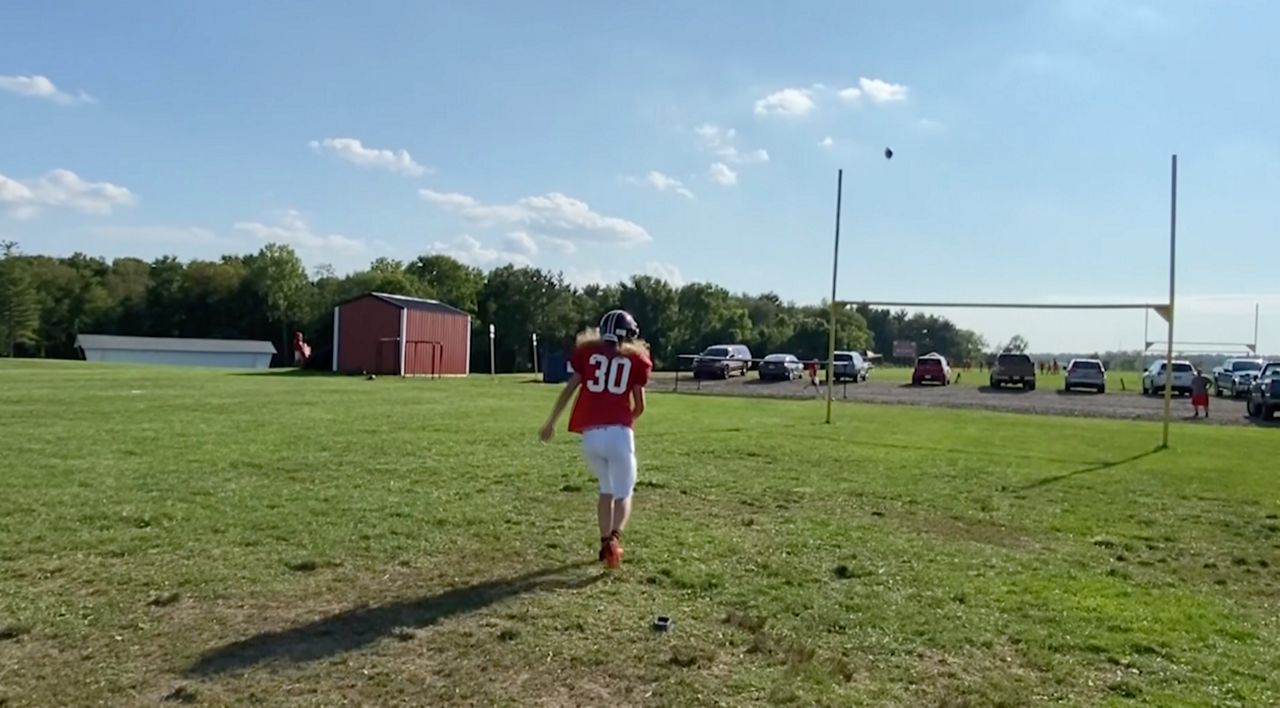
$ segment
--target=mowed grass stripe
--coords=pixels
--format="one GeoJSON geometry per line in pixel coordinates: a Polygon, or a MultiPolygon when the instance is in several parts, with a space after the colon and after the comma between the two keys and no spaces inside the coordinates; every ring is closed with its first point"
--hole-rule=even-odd
{"type": "Polygon", "coordinates": [[[626,704],[909,703],[1276,702],[1278,521],[1280,444],[1270,429],[1176,426],[1172,451],[1152,452],[1158,425],[904,407],[840,405],[833,426],[821,425],[822,403],[655,395],[638,431],[642,481],[624,571],[603,579],[593,566],[593,485],[571,435],[541,446],[534,435],[556,391],[515,378],[427,381],[0,362],[0,424],[5,432],[5,494],[0,495],[0,638],[0,691],[0,697],[21,704],[152,701],[182,689],[201,702],[511,704],[616,701],[626,704]],[[670,636],[654,636],[647,624],[659,612],[677,618],[670,636]]]}

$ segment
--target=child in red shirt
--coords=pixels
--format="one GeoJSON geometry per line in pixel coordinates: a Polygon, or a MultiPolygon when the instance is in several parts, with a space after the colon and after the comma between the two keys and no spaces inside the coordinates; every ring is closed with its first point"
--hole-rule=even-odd
{"type": "Polygon", "coordinates": [[[639,328],[633,317],[625,311],[615,310],[603,316],[599,331],[588,331],[581,334],[570,361],[573,373],[556,402],[539,435],[544,442],[553,438],[557,421],[572,396],[577,393],[569,424],[569,430],[582,436],[584,457],[599,482],[597,514],[601,540],[599,559],[611,568],[619,567],[623,551],[619,540],[631,513],[631,499],[637,475],[633,430],[634,422],[645,410],[645,390],[652,368],[647,345],[639,338],[639,328]]]}

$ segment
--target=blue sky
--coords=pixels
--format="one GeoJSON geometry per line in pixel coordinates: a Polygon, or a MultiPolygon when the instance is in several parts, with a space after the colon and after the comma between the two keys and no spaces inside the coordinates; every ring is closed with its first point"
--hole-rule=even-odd
{"type": "MultiPolygon", "coordinates": [[[[325,1],[256,3],[7,3],[0,7],[0,237],[19,240],[27,252],[199,257],[254,250],[267,240],[291,242],[309,264],[352,270],[379,256],[407,259],[435,250],[487,268],[509,261],[554,269],[581,283],[638,272],[815,302],[829,293],[836,169],[846,170],[840,297],[917,300],[1149,300],[1165,293],[1170,153],[1180,154],[1180,340],[1252,340],[1254,302],[1262,303],[1262,345],[1280,353],[1280,285],[1272,256],[1280,217],[1280,93],[1275,74],[1280,5],[1259,0],[1142,3],[1117,0],[988,1],[980,3],[711,2],[674,4],[377,2],[366,8],[325,1]]],[[[951,315],[997,342],[1022,332],[1037,350],[1141,347],[1144,314],[959,311],[951,315]]]]}

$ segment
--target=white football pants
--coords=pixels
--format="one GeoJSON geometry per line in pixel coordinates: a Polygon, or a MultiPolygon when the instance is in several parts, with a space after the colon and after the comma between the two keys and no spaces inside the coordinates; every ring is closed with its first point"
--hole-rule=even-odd
{"type": "Polygon", "coordinates": [[[632,495],[636,481],[637,473],[633,431],[630,427],[618,425],[587,429],[583,434],[583,450],[588,466],[599,481],[600,494],[611,496],[615,499],[627,499],[632,495]]]}

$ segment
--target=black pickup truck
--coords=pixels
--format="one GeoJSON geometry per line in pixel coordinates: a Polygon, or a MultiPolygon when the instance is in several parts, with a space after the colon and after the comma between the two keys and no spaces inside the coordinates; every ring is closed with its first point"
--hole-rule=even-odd
{"type": "Polygon", "coordinates": [[[1280,360],[1266,363],[1251,384],[1247,404],[1247,412],[1251,417],[1261,420],[1271,420],[1280,409],[1280,360]]]}
{"type": "Polygon", "coordinates": [[[1014,353],[1003,353],[998,356],[991,370],[989,381],[991,388],[998,389],[1008,385],[1019,385],[1026,390],[1036,390],[1036,367],[1029,355],[1014,353]]]}

